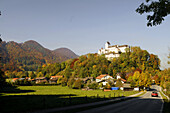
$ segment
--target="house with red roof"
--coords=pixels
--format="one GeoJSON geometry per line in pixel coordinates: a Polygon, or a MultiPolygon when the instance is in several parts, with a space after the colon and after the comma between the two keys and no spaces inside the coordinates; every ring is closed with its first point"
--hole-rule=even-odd
{"type": "Polygon", "coordinates": [[[19,78],[14,78],[13,77],[12,82],[16,82],[19,78]]]}
{"type": "Polygon", "coordinates": [[[111,80],[115,79],[111,76],[107,74],[103,74],[101,75],[97,77],[96,76],[96,81],[97,83],[101,83],[102,81],[103,85],[105,85],[109,82],[106,81],[111,80]]]}
{"type": "Polygon", "coordinates": [[[46,83],[47,82],[47,78],[45,77],[37,77],[36,79],[35,77],[36,84],[41,83],[46,83]]]}
{"type": "Polygon", "coordinates": [[[54,79],[63,78],[63,76],[61,75],[57,75],[55,76],[51,76],[50,79],[54,79]]]}
{"type": "Polygon", "coordinates": [[[58,79],[61,78],[65,77],[61,75],[57,75],[55,76],[51,76],[49,82],[51,84],[56,84],[58,79]]]}

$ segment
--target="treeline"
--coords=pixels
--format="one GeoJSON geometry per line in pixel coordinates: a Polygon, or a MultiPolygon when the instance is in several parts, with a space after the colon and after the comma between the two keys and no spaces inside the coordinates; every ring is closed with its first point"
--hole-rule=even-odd
{"type": "Polygon", "coordinates": [[[160,81],[160,85],[161,85],[163,89],[166,89],[165,93],[170,97],[170,68],[164,70],[160,73],[160,77],[158,76],[156,80],[157,80],[158,84],[160,81]]]}

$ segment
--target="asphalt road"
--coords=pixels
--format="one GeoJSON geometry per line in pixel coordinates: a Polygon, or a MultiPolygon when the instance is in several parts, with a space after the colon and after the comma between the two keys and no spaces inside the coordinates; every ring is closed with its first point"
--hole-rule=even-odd
{"type": "Polygon", "coordinates": [[[129,100],[118,103],[105,106],[92,109],[80,112],[78,113],[162,113],[163,105],[163,101],[161,96],[159,92],[158,93],[158,97],[151,97],[151,94],[153,90],[155,90],[159,91],[159,87],[154,85],[154,86],[150,87],[152,88],[152,91],[148,91],[143,95],[141,97],[137,97],[129,100]]]}

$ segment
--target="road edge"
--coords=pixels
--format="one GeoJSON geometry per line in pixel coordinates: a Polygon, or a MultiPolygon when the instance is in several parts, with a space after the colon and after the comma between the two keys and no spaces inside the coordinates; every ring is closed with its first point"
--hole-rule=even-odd
{"type": "Polygon", "coordinates": [[[77,109],[89,107],[93,107],[107,104],[111,103],[124,101],[134,97],[139,97],[139,94],[141,96],[142,95],[146,93],[147,92],[140,91],[142,92],[140,92],[136,94],[131,95],[126,97],[122,97],[114,99],[103,101],[102,101],[91,103],[84,104],[71,106],[59,108],[55,108],[42,110],[30,112],[27,113],[45,113],[56,112],[61,113],[59,112],[66,113],[64,111],[72,110],[77,109]]]}

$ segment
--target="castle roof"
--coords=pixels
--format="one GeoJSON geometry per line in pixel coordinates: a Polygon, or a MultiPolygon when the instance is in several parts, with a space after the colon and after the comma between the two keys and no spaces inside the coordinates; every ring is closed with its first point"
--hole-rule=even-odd
{"type": "Polygon", "coordinates": [[[110,42],[106,41],[108,42],[106,43],[110,45],[110,42]]]}
{"type": "Polygon", "coordinates": [[[109,46],[109,48],[116,47],[117,48],[124,47],[128,47],[128,45],[112,45],[114,46],[109,46]]]}

